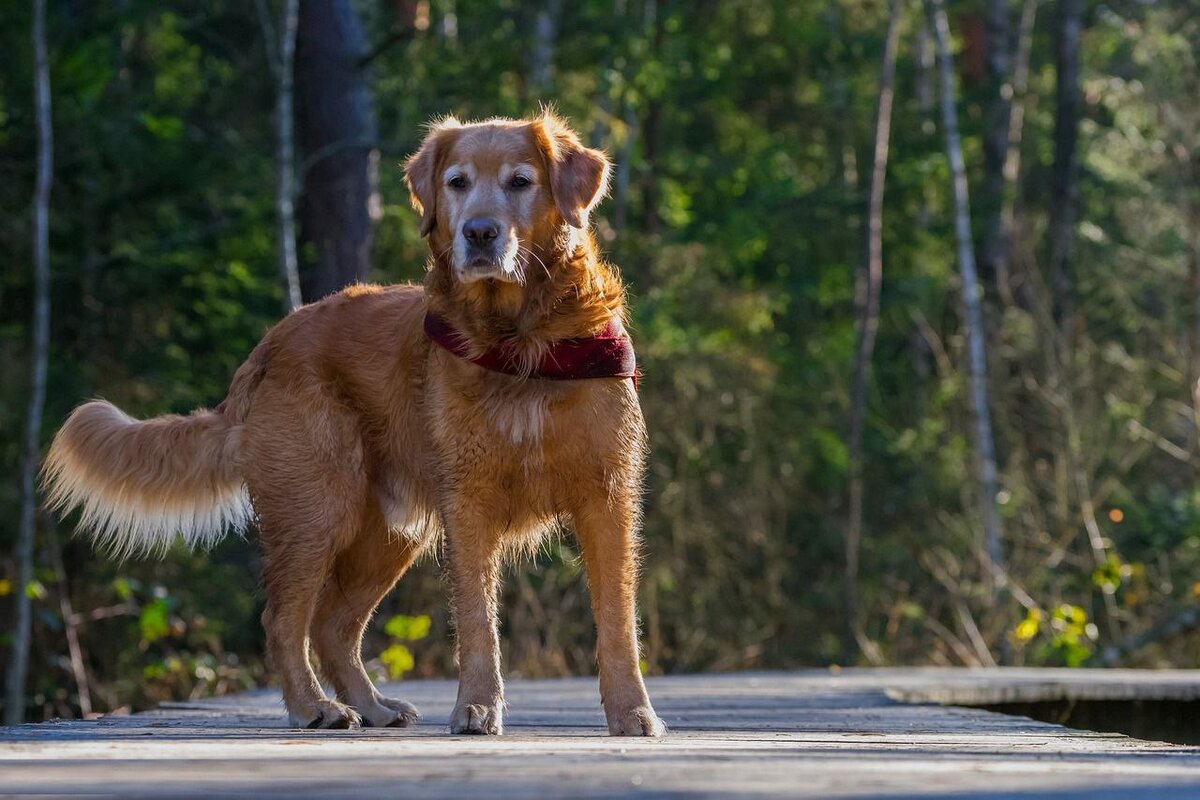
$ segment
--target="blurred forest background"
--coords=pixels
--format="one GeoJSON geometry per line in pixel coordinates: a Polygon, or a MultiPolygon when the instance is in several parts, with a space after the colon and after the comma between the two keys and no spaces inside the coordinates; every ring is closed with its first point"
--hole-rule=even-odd
{"type": "MultiPolygon", "coordinates": [[[[681,3],[667,0],[174,0],[38,0],[0,4],[0,599],[9,719],[68,717],[265,684],[255,543],[232,537],[211,553],[174,552],[162,562],[114,563],[28,503],[32,464],[72,406],[97,394],[142,417],[218,404],[235,369],[283,310],[355,280],[420,281],[425,254],[399,168],[431,116],[528,115],[549,101],[618,163],[612,192],[596,220],[600,238],[630,284],[651,444],[641,608],[647,672],[868,664],[1194,665],[1200,650],[1200,400],[1200,9],[1195,0],[728,0],[681,3]],[[40,15],[51,108],[35,102],[40,15]],[[44,412],[36,391],[45,354],[44,412]]],[[[503,614],[506,669],[526,676],[591,672],[593,628],[573,541],[563,538],[508,574],[503,614]]],[[[437,562],[431,558],[403,581],[371,628],[366,656],[379,677],[453,675],[453,647],[437,562]]]]}

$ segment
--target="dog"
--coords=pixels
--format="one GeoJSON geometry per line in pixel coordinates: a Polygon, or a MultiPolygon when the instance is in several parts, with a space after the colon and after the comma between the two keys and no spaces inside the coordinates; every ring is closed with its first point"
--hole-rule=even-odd
{"type": "Polygon", "coordinates": [[[452,117],[433,122],[420,148],[406,163],[406,182],[430,251],[424,285],[356,286],[295,311],[272,328],[234,375],[227,397],[214,409],[137,421],[101,399],[75,408],[53,441],[42,472],[49,506],[62,513],[81,508],[80,525],[99,546],[121,557],[162,552],[175,541],[208,548],[230,531],[256,525],[262,556],[268,655],[278,673],[290,723],[303,728],[406,727],[419,717],[412,704],[380,694],[363,668],[362,634],[377,605],[422,553],[443,543],[455,627],[460,682],[450,724],[452,734],[501,734],[505,707],[498,634],[498,586],[503,563],[568,521],[580,543],[596,624],[600,692],[610,734],[661,737],[666,728],[654,711],[641,676],[635,604],[642,486],[646,441],[626,323],[625,291],[616,269],[601,258],[589,229],[590,213],[606,193],[611,164],[602,152],[586,147],[563,119],[548,111],[532,118],[462,123],[452,117]],[[310,661],[310,644],[337,699],[327,697],[310,661]]]}

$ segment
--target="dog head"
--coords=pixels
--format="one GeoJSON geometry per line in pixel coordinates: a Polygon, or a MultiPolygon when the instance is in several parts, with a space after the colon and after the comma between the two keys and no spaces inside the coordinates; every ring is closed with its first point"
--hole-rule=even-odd
{"type": "Polygon", "coordinates": [[[483,280],[525,283],[525,270],[560,243],[568,242],[588,225],[589,214],[606,192],[610,168],[606,155],[583,145],[578,137],[558,116],[548,112],[529,120],[494,119],[479,123],[464,124],[451,117],[434,123],[418,151],[406,162],[406,179],[414,206],[421,214],[421,230],[436,258],[448,260],[456,280],[465,284],[483,280]]]}

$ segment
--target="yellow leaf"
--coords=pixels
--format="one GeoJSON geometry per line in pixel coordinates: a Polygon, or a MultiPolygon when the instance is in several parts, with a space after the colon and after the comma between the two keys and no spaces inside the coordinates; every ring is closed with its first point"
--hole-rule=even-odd
{"type": "Polygon", "coordinates": [[[406,615],[395,615],[385,623],[385,632],[394,638],[413,641],[423,639],[428,635],[431,624],[431,618],[427,615],[410,616],[406,615]]]}
{"type": "Polygon", "coordinates": [[[0,596],[6,596],[12,592],[13,585],[11,580],[3,578],[0,578],[0,596]]]}
{"type": "Polygon", "coordinates": [[[1040,625],[1038,619],[1028,618],[1018,624],[1014,632],[1014,637],[1021,642],[1027,642],[1036,636],[1039,630],[1040,625]]]}
{"type": "Polygon", "coordinates": [[[386,667],[391,678],[398,679],[414,667],[415,661],[409,649],[401,644],[393,644],[387,648],[380,654],[380,658],[386,667]]]}

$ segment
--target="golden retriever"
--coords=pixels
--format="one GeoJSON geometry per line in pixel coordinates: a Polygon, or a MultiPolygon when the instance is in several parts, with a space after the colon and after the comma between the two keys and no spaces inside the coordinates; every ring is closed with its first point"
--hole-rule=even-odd
{"type": "Polygon", "coordinates": [[[542,376],[538,370],[561,343],[626,342],[624,289],[615,269],[600,258],[589,230],[589,213],[606,192],[610,164],[603,153],[586,147],[560,118],[547,112],[536,118],[463,124],[450,117],[437,122],[406,166],[406,179],[431,252],[425,286],[355,286],[296,311],[270,330],[234,376],[228,395],[216,409],[137,422],[101,399],[77,407],[56,436],[43,471],[49,504],[63,512],[81,506],[81,527],[120,556],[164,550],[178,537],[191,546],[210,546],[226,532],[255,522],[264,559],[264,630],[292,724],[304,727],[409,726],[418,716],[410,703],[381,696],[363,668],[360,639],[377,605],[422,552],[443,540],[456,629],[460,680],[450,725],[453,733],[500,734],[505,706],[498,639],[497,589],[505,557],[532,545],[562,521],[571,521],[581,547],[597,626],[600,693],[611,734],[660,736],[666,728],[652,709],[639,668],[635,597],[645,432],[634,382],[627,371],[542,376]],[[431,318],[454,334],[458,348],[441,346],[424,331],[431,318]],[[337,699],[327,698],[309,660],[310,644],[337,699]],[[514,367],[506,372],[479,366],[497,352],[508,354],[514,367]]]}

